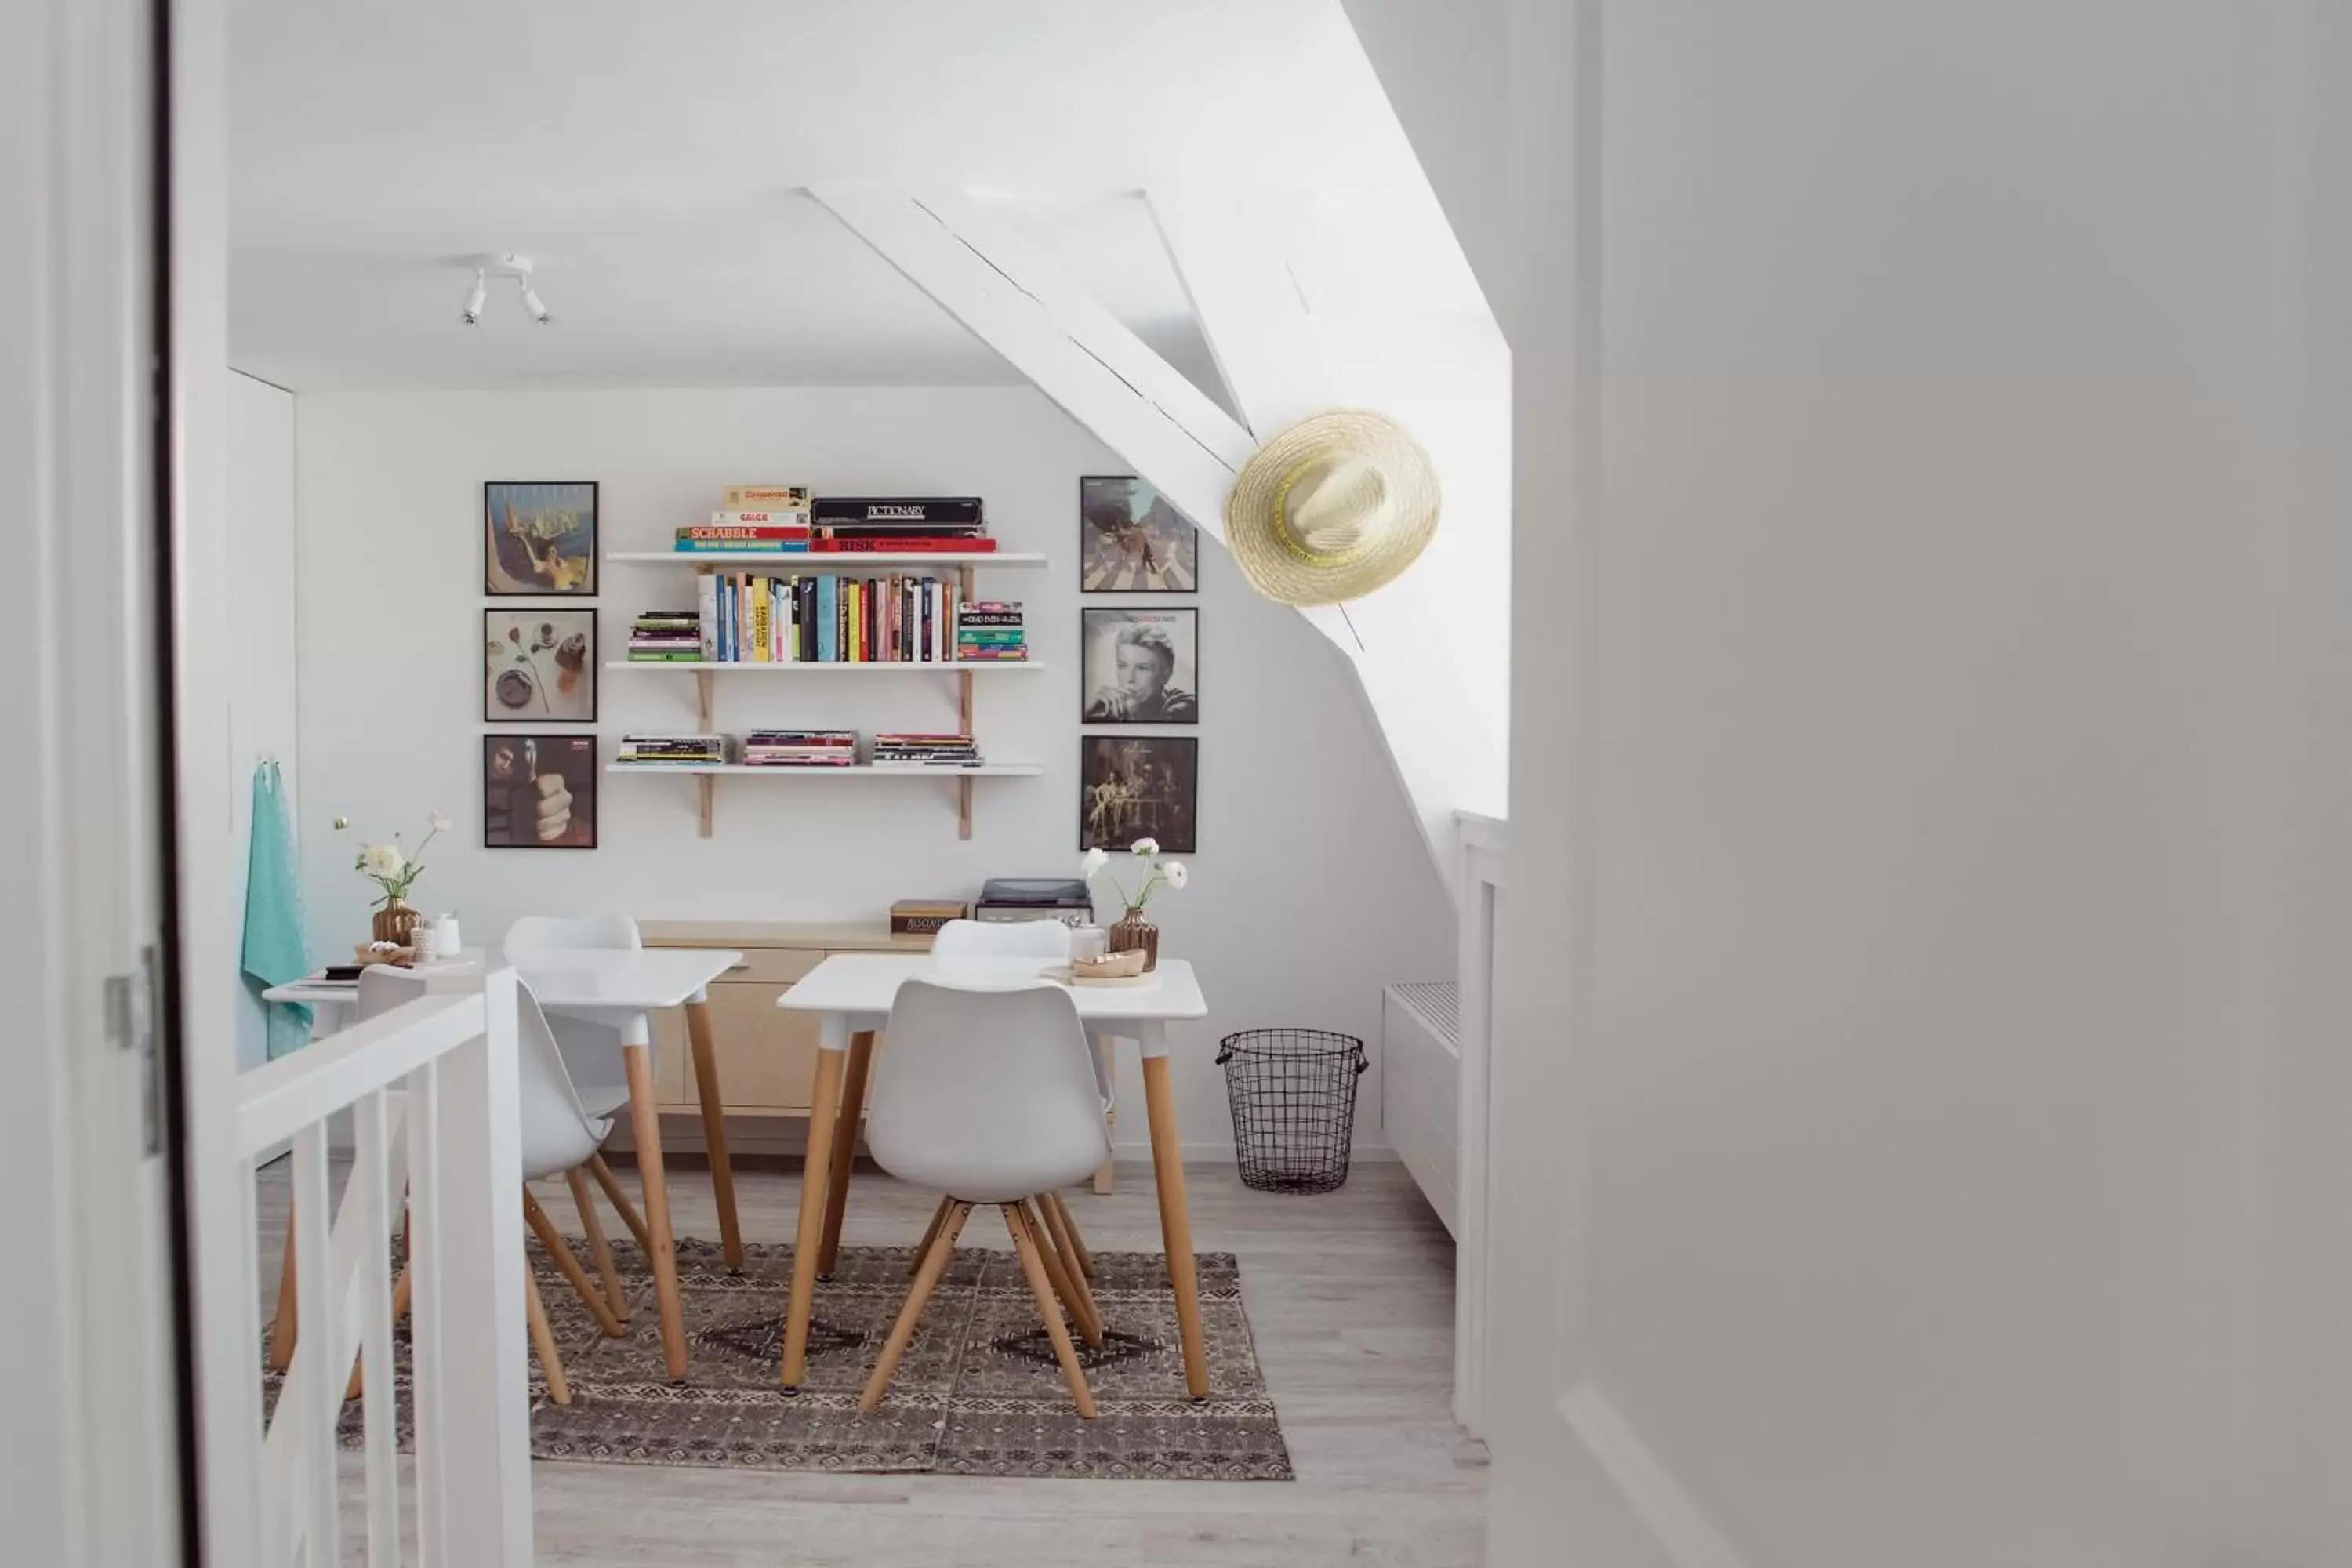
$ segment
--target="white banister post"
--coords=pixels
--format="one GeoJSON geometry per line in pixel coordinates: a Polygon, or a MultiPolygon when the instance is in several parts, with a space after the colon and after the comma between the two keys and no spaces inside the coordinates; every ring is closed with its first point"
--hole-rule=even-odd
{"type": "Polygon", "coordinates": [[[1455,1417],[1472,1436],[1484,1436],[1489,1391],[1488,1271],[1490,1072],[1496,898],[1507,863],[1507,822],[1474,813],[1458,813],[1457,1041],[1461,1063],[1457,1105],[1456,1343],[1454,1404],[1455,1417]]]}
{"type": "Polygon", "coordinates": [[[425,1558],[436,1568],[528,1568],[533,1553],[530,1477],[529,1372],[525,1324],[515,974],[501,968],[485,977],[483,1034],[443,1058],[434,1077],[439,1168],[433,1175],[436,1226],[419,1239],[437,1262],[440,1331],[433,1358],[438,1398],[436,1472],[444,1554],[425,1558]]]}

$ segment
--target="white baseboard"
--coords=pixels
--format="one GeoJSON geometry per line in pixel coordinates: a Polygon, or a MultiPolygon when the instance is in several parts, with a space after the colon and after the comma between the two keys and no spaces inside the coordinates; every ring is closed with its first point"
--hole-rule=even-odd
{"type": "MultiPolygon", "coordinates": [[[[1559,1397],[1557,1405],[1561,1418],[1581,1450],[1666,1562],[1679,1568],[1749,1568],[1748,1561],[1716,1526],[1694,1495],[1677,1479],[1605,1392],[1590,1381],[1580,1383],[1559,1397]]],[[[1570,1550],[1559,1558],[1566,1563],[1585,1560],[1570,1550]]]]}

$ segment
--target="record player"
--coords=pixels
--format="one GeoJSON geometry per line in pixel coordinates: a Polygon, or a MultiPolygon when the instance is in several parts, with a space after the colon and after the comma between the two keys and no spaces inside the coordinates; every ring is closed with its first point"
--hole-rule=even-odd
{"type": "Polygon", "coordinates": [[[1012,921],[1055,919],[1073,927],[1090,925],[1094,921],[1093,900],[1086,881],[1073,878],[994,878],[986,879],[972,917],[981,921],[1012,921]]]}

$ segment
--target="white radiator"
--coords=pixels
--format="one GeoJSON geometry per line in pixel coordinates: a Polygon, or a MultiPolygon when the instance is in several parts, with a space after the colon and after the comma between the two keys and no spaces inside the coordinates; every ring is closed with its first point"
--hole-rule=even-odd
{"type": "Polygon", "coordinates": [[[1381,1125],[1389,1141],[1448,1230],[1458,1235],[1460,1052],[1458,1035],[1458,988],[1453,982],[1418,982],[1390,985],[1383,993],[1381,1125]]]}

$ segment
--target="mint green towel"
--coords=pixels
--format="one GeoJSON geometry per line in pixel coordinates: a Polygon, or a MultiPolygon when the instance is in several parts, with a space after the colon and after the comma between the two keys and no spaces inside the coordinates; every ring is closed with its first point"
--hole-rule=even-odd
{"type": "MultiPolygon", "coordinates": [[[[278,763],[273,759],[257,764],[253,780],[250,840],[241,964],[244,977],[258,1000],[261,991],[298,980],[312,972],[301,899],[295,864],[290,824],[286,814],[278,763]]],[[[307,1005],[268,1005],[267,1055],[274,1060],[303,1047],[310,1037],[312,1013],[307,1005]]]]}

